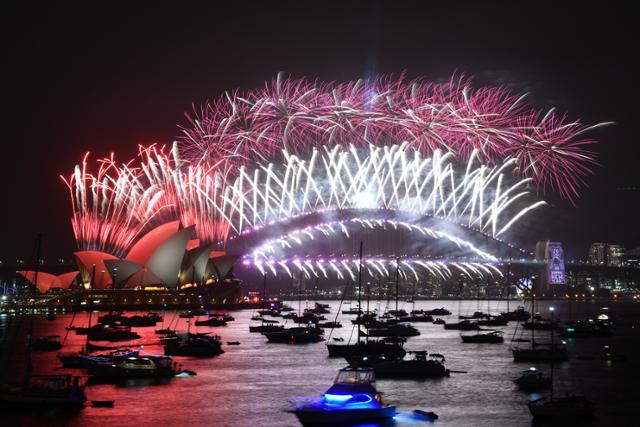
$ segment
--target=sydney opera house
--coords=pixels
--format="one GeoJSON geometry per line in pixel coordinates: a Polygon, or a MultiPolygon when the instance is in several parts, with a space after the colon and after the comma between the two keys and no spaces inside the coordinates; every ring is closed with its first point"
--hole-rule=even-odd
{"type": "Polygon", "coordinates": [[[104,291],[117,291],[123,301],[133,290],[146,290],[146,302],[162,304],[175,303],[190,303],[187,290],[198,290],[201,298],[203,293],[209,298],[205,302],[222,302],[227,299],[231,302],[237,302],[239,298],[239,282],[233,278],[232,269],[236,257],[212,249],[211,245],[201,245],[198,239],[191,239],[193,227],[181,227],[180,221],[171,221],[156,227],[141,237],[132,247],[125,257],[119,258],[111,254],[99,251],[77,251],[74,255],[78,270],[58,275],[43,272],[23,271],[18,272],[25,280],[36,285],[39,293],[58,293],[62,290],[85,290],[94,295],[105,295],[104,291]],[[172,296],[153,301],[155,294],[172,296]],[[181,290],[188,300],[178,298],[181,290]]]}

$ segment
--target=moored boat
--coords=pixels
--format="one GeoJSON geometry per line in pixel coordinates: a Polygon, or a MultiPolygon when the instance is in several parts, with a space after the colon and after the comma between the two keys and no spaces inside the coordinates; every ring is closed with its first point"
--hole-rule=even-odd
{"type": "Polygon", "coordinates": [[[152,378],[171,377],[181,372],[174,363],[172,357],[168,356],[156,356],[150,357],[130,356],[119,360],[99,363],[93,365],[89,368],[89,372],[93,377],[108,378],[152,378]]]}
{"type": "Polygon", "coordinates": [[[443,355],[428,355],[427,351],[413,351],[408,354],[412,354],[414,358],[406,359],[403,358],[399,359],[387,360],[383,358],[378,359],[372,358],[348,359],[350,364],[360,366],[369,366],[373,368],[376,376],[382,378],[408,378],[419,379],[448,377],[450,373],[444,364],[445,361],[443,355]]]}
{"type": "Polygon", "coordinates": [[[369,340],[367,341],[362,341],[352,344],[327,344],[327,348],[329,353],[329,357],[356,357],[356,358],[369,356],[374,357],[384,357],[389,360],[401,358],[405,356],[406,352],[399,342],[390,342],[383,340],[369,340]]]}
{"type": "Polygon", "coordinates": [[[372,368],[356,368],[348,367],[340,370],[333,386],[324,393],[321,398],[313,401],[307,401],[300,404],[293,402],[291,412],[295,414],[304,426],[327,426],[352,425],[391,419],[396,413],[395,406],[388,406],[383,403],[381,395],[375,387],[375,376],[372,368]]]}
{"type": "Polygon", "coordinates": [[[480,333],[469,335],[461,335],[462,343],[489,343],[493,344],[498,343],[503,343],[504,339],[501,331],[493,331],[486,333],[480,333]]]}
{"type": "Polygon", "coordinates": [[[451,330],[479,330],[481,329],[477,323],[478,322],[472,322],[468,320],[462,320],[462,321],[455,323],[444,323],[444,329],[451,330]]]}
{"type": "Polygon", "coordinates": [[[176,334],[167,338],[164,350],[165,355],[172,356],[210,357],[224,353],[222,349],[220,337],[203,334],[176,334]]]}
{"type": "Polygon", "coordinates": [[[196,326],[225,326],[227,325],[226,321],[223,320],[217,317],[209,317],[208,319],[204,320],[196,320],[195,323],[196,326]]]}
{"type": "Polygon", "coordinates": [[[0,385],[0,404],[4,405],[11,408],[23,407],[49,409],[78,410],[83,408],[87,399],[83,388],[80,384],[79,379],[70,375],[48,375],[46,376],[31,376],[27,382],[20,386],[0,385]]]}
{"type": "Polygon", "coordinates": [[[319,342],[325,340],[322,336],[324,331],[320,328],[310,327],[294,327],[292,328],[284,329],[280,331],[263,333],[270,343],[304,344],[319,342]]]}

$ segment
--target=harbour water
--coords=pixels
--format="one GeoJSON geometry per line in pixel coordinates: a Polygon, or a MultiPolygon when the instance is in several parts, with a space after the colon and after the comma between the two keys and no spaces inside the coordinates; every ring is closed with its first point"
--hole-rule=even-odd
{"type": "MultiPolygon", "coordinates": [[[[191,327],[192,332],[211,332],[222,337],[225,354],[209,359],[176,358],[183,367],[197,372],[197,376],[171,379],[161,383],[137,380],[116,384],[89,384],[86,390],[89,400],[115,400],[114,408],[86,408],[76,415],[3,413],[3,425],[42,425],[143,427],[148,426],[268,426],[279,427],[300,425],[294,415],[287,413],[289,399],[306,396],[318,396],[330,386],[338,370],[346,365],[343,359],[330,359],[324,342],[305,345],[269,344],[263,335],[248,332],[252,310],[229,312],[236,318],[225,327],[191,327]],[[228,346],[227,341],[239,341],[240,345],[228,346]]],[[[377,385],[387,403],[396,405],[400,413],[393,422],[384,425],[409,426],[429,424],[411,418],[413,409],[433,411],[439,415],[437,426],[528,426],[533,424],[525,402],[534,397],[518,391],[512,380],[531,364],[514,363],[510,352],[512,336],[521,336],[514,321],[504,329],[505,344],[462,344],[459,332],[429,323],[415,323],[422,335],[408,339],[405,348],[444,354],[448,369],[467,373],[452,373],[449,378],[422,381],[378,379],[377,385]]],[[[545,316],[550,305],[554,306],[557,320],[578,319],[593,316],[605,305],[617,321],[614,336],[568,340],[570,360],[555,367],[554,373],[555,393],[584,394],[597,403],[596,418],[583,425],[604,426],[637,425],[635,406],[640,385],[640,360],[637,356],[637,344],[640,338],[640,305],[633,303],[542,301],[536,309],[545,316]],[[627,361],[605,362],[600,357],[605,344],[617,353],[627,356],[627,361]]],[[[406,311],[444,306],[454,313],[445,320],[454,322],[459,314],[470,314],[478,309],[495,313],[506,310],[506,301],[416,301],[415,304],[399,303],[406,311]]],[[[22,336],[18,342],[4,341],[2,377],[16,380],[24,370],[24,341],[22,336]]],[[[34,336],[59,335],[64,339],[74,314],[66,312],[52,322],[36,315],[34,336]]],[[[84,371],[63,370],[54,352],[33,353],[35,373],[70,373],[85,375],[84,371]]],[[[162,349],[152,327],[134,329],[143,337],[130,345],[144,345],[142,351],[161,355],[162,349]]],[[[344,328],[325,331],[326,338],[342,337],[347,341],[356,337],[350,321],[354,316],[338,314],[344,328]]],[[[7,338],[11,339],[10,329],[25,328],[30,319],[4,316],[1,323],[7,338]]],[[[63,351],[80,351],[85,339],[71,331],[67,335],[63,351]]],[[[76,326],[86,326],[88,313],[76,313],[72,323],[76,326]]],[[[321,301],[332,306],[326,320],[334,320],[340,301],[321,301]]],[[[371,309],[384,310],[385,302],[371,301],[371,309]]],[[[187,330],[187,319],[179,319],[179,329],[187,330]]],[[[165,326],[176,313],[164,312],[165,326]]],[[[548,371],[548,365],[538,364],[538,368],[548,371]]],[[[296,309],[300,303],[292,301],[290,305],[296,309]]],[[[514,309],[518,302],[511,301],[510,308],[514,309]]],[[[300,305],[313,306],[313,300],[300,305]]]]}

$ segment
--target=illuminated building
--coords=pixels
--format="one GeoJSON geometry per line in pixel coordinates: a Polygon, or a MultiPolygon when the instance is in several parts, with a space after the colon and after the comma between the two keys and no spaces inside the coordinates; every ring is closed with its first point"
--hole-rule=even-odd
{"type": "Polygon", "coordinates": [[[561,242],[543,241],[539,241],[536,246],[536,260],[541,261],[545,261],[545,265],[544,274],[541,275],[539,283],[539,291],[546,292],[550,291],[555,293],[555,287],[561,285],[566,285],[567,281],[565,271],[565,265],[563,248],[561,242]]]}
{"type": "Polygon", "coordinates": [[[591,244],[588,254],[588,259],[590,263],[612,266],[619,266],[623,265],[624,261],[625,248],[619,245],[598,242],[591,244]]]}

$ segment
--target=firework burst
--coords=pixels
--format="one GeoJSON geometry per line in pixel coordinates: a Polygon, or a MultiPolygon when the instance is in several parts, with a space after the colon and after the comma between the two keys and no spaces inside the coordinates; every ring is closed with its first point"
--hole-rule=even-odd
{"type": "Polygon", "coordinates": [[[350,144],[360,146],[407,142],[415,151],[430,157],[436,150],[451,151],[465,160],[476,154],[483,163],[495,164],[510,156],[518,158],[518,174],[523,178],[531,178],[542,191],[548,188],[571,200],[576,199],[595,163],[594,140],[582,138],[582,134],[591,128],[550,111],[544,114],[524,103],[524,96],[516,95],[501,87],[473,87],[469,78],[453,78],[447,83],[431,83],[419,78],[412,81],[386,76],[343,83],[322,83],[299,79],[285,79],[280,75],[261,89],[244,92],[236,91],[194,109],[194,113],[187,116],[189,125],[182,128],[181,151],[188,159],[226,159],[224,168],[237,171],[240,166],[273,160],[282,150],[303,157],[315,147],[350,144]]]}

